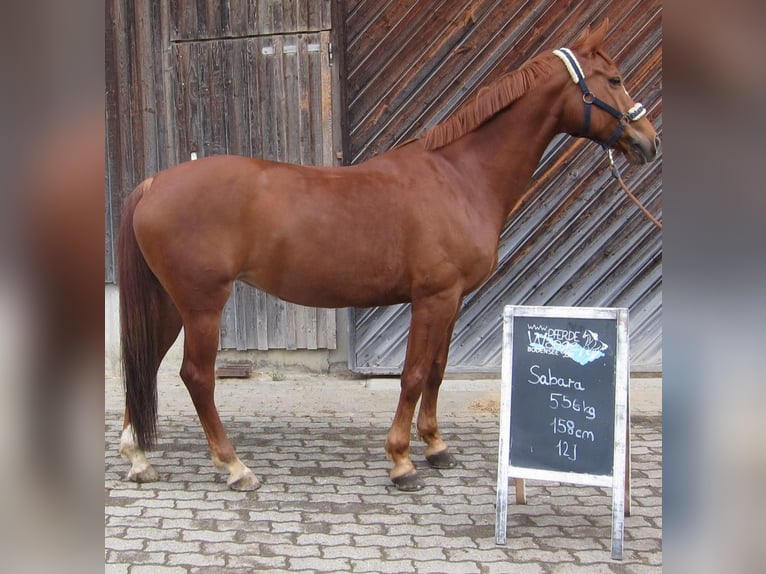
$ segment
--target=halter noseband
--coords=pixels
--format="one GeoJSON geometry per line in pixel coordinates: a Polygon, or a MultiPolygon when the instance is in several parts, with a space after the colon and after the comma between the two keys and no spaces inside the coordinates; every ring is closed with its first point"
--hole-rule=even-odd
{"type": "Polygon", "coordinates": [[[617,141],[628,124],[637,120],[646,115],[646,110],[642,104],[637,103],[625,113],[620,112],[610,105],[597,97],[590,91],[586,83],[583,71],[573,52],[567,48],[560,48],[552,53],[562,60],[575,84],[579,86],[583,94],[582,98],[585,105],[584,128],[584,136],[597,142],[605,149],[611,148],[617,141]],[[592,104],[607,112],[618,120],[619,124],[610,138],[605,143],[589,136],[592,104]]]}

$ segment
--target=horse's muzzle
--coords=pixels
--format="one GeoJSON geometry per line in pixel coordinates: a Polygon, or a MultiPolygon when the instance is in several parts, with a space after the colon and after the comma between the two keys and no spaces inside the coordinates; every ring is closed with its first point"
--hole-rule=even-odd
{"type": "Polygon", "coordinates": [[[627,137],[625,142],[627,146],[621,150],[625,155],[629,162],[635,164],[644,164],[654,161],[660,156],[661,144],[659,136],[655,134],[653,137],[647,137],[637,131],[633,131],[627,137]]]}

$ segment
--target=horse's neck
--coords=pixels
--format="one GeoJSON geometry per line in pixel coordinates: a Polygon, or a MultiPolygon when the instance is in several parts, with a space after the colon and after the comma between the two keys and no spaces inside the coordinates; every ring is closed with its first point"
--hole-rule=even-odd
{"type": "Polygon", "coordinates": [[[481,127],[444,148],[444,152],[455,165],[459,165],[477,198],[484,201],[490,215],[501,228],[511,211],[517,206],[527,189],[532,176],[545,150],[553,138],[560,130],[555,93],[549,90],[547,98],[534,93],[527,94],[481,127]]]}

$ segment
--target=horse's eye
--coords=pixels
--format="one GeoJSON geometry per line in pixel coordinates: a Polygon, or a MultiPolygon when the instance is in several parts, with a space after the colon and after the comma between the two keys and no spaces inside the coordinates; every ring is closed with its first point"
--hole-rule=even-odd
{"type": "Polygon", "coordinates": [[[613,77],[609,79],[609,83],[613,86],[620,86],[622,83],[622,79],[619,77],[613,77]]]}

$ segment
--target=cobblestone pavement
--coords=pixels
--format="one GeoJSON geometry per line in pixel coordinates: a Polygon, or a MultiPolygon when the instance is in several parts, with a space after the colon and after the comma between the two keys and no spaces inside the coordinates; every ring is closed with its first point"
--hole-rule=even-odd
{"type": "Polygon", "coordinates": [[[456,386],[447,381],[440,397],[441,431],[460,463],[454,470],[433,470],[424,461],[420,444],[413,435],[413,459],[428,486],[416,494],[399,492],[389,483],[383,446],[398,394],[395,385],[370,386],[361,382],[317,377],[308,381],[219,381],[217,399],[222,418],[241,457],[264,483],[259,490],[245,494],[229,491],[224,476],[212,467],[204,435],[186,392],[176,377],[164,376],[160,382],[160,443],[149,458],[159,473],[161,482],[140,485],[127,481],[128,464],[117,455],[123,408],[120,380],[106,380],[105,491],[105,573],[143,574],[279,572],[560,573],[629,573],[662,572],[662,430],[660,408],[632,415],[632,515],[625,520],[624,560],[610,559],[611,489],[527,481],[528,505],[516,505],[509,499],[507,545],[496,546],[494,535],[497,461],[499,383],[456,386]]]}

